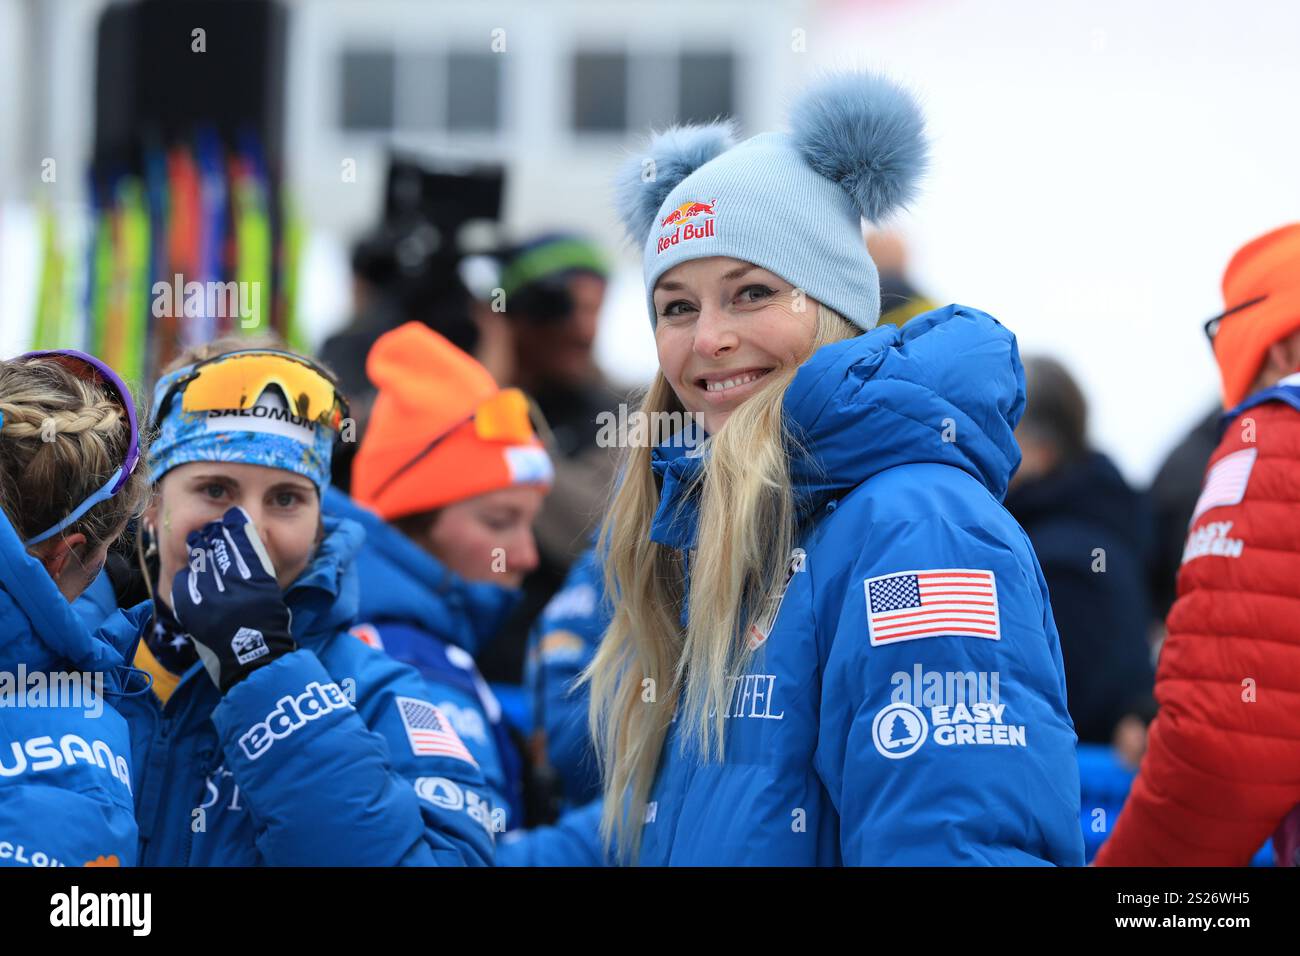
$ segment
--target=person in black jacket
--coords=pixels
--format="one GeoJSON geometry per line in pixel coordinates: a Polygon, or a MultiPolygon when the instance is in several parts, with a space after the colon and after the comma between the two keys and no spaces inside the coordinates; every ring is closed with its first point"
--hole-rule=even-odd
{"type": "Polygon", "coordinates": [[[541,430],[555,467],[555,483],[534,525],[540,563],[523,582],[524,599],[477,661],[487,681],[522,684],[528,632],[550,598],[560,589],[572,563],[585,551],[609,496],[618,453],[602,439],[602,421],[615,417],[627,397],[606,380],[594,361],[594,345],[607,284],[608,266],[602,251],[590,240],[578,234],[558,232],[539,235],[504,254],[499,282],[504,304],[504,361],[496,362],[480,352],[478,356],[503,386],[519,387],[533,399],[545,422],[541,430]]]}
{"type": "Polygon", "coordinates": [[[1149,618],[1146,582],[1153,541],[1153,527],[1148,502],[1126,482],[1110,459],[1087,444],[1087,404],[1078,386],[1063,366],[1050,358],[1026,359],[1027,410],[1016,432],[1024,458],[1004,503],[1029,534],[1046,577],[1064,658],[1069,708],[1081,743],[1116,743],[1122,758],[1135,764],[1144,743],[1142,730],[1154,712],[1152,663],[1147,637],[1149,618]]]}
{"type": "Polygon", "coordinates": [[[1218,444],[1220,420],[1224,414],[1216,402],[1181,439],[1160,465],[1147,493],[1154,514],[1156,541],[1148,589],[1151,599],[1152,622],[1161,633],[1164,629],[1164,622],[1176,597],[1176,581],[1194,509],[1201,492],[1204,476],[1211,456],[1218,444]]]}

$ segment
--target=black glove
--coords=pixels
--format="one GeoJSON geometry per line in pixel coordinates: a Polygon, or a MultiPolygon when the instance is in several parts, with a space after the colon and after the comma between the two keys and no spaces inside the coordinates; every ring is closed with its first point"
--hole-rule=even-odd
{"type": "Polygon", "coordinates": [[[253,671],[297,649],[290,632],[291,616],[275,576],[275,571],[248,513],[239,507],[232,507],[218,520],[186,536],[190,551],[189,567],[177,573],[172,584],[171,607],[179,623],[190,636],[210,676],[222,694],[253,671]]]}

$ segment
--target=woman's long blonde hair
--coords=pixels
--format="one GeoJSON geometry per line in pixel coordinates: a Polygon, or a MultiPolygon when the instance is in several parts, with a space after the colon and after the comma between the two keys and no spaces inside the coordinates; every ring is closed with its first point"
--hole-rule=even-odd
{"type": "MultiPolygon", "coordinates": [[[[659,497],[648,445],[629,447],[622,479],[602,525],[599,540],[614,615],[585,678],[591,685],[590,727],[606,790],[601,832],[607,841],[616,840],[619,854],[628,859],[638,852],[647,801],[666,734],[676,712],[683,727],[683,746],[693,743],[702,762],[722,755],[729,677],[744,671],[751,653],[743,637],[783,582],[796,531],[788,455],[798,451],[783,419],[783,399],[798,367],[770,373],[768,385],[736,409],[706,444],[704,466],[689,493],[698,496],[697,546],[690,560],[690,592],[685,595],[681,553],[649,539],[659,497]],[[684,632],[679,623],[685,597],[690,614],[684,632]]],[[[657,373],[639,408],[648,420],[685,410],[661,373],[657,373]]],[[[862,331],[819,303],[813,341],[809,352],[862,331]]]]}

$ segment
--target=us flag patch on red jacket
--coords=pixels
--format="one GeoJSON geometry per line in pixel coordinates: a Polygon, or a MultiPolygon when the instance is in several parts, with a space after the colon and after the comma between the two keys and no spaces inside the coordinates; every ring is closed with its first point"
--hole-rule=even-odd
{"type": "Polygon", "coordinates": [[[1218,460],[1207,472],[1203,487],[1188,526],[1195,524],[1202,514],[1214,508],[1237,505],[1243,500],[1258,453],[1256,448],[1248,448],[1231,453],[1218,460]]]}
{"type": "Polygon", "coordinates": [[[464,760],[477,766],[477,763],[463,743],[448,719],[437,706],[423,700],[398,696],[395,700],[413,752],[417,755],[446,756],[464,760]]]}
{"type": "Polygon", "coordinates": [[[958,568],[901,571],[869,578],[864,581],[870,644],[876,646],[930,637],[957,636],[1001,640],[995,577],[990,570],[958,568]]]}

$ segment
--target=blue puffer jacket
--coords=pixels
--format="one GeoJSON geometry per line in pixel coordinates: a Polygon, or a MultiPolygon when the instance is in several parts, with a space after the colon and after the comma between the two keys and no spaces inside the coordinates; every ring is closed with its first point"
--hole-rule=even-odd
{"type": "Polygon", "coordinates": [[[148,606],[116,614],[93,634],[78,617],[41,564],[27,553],[7,517],[0,511],[0,866],[134,865],[137,854],[137,829],[133,810],[130,739],[127,724],[117,709],[127,683],[136,692],[146,685],[126,664],[133,652],[148,606]]]}
{"type": "MultiPolygon", "coordinates": [[[[1058,638],[1044,581],[1026,534],[999,504],[1020,455],[1012,433],[1024,407],[1024,379],[1013,335],[981,311],[955,305],[818,350],[800,369],[784,399],[788,420],[811,455],[791,464],[802,529],[780,610],[745,673],[734,675],[727,710],[725,761],[703,765],[679,724],[668,735],[647,809],[640,862],[651,865],[804,864],[1082,864],[1078,776],[1058,638]]],[[[681,551],[693,549],[697,512],[685,489],[703,459],[667,445],[654,451],[653,468],[663,484],[652,539],[681,551]]]]}
{"type": "Polygon", "coordinates": [[[509,736],[502,708],[475,665],[474,658],[500,628],[520,598],[522,592],[489,583],[466,581],[378,516],[331,487],[324,499],[324,511],[357,522],[365,529],[365,542],[355,559],[361,588],[355,635],[419,671],[425,682],[425,696],[444,712],[479,765],[485,780],[494,832],[501,833],[522,825],[522,758],[509,736]]]}
{"type": "Polygon", "coordinates": [[[566,811],[554,824],[508,834],[497,845],[497,865],[509,867],[596,867],[617,865],[612,851],[607,851],[599,832],[602,804],[601,799],[595,799],[584,806],[566,811]]]}
{"type": "Polygon", "coordinates": [[[142,865],[486,865],[492,860],[491,820],[467,795],[484,790],[483,778],[472,762],[449,755],[418,753],[407,721],[419,728],[430,711],[424,684],[416,672],[348,634],[358,607],[358,578],[352,562],[365,534],[355,522],[325,516],[326,536],[309,566],[284,593],[299,649],[252,673],[221,697],[200,663],[188,668],[164,706],[153,692],[123,702],[122,710],[130,725],[142,865]],[[272,736],[271,746],[250,751],[240,743],[257,724],[272,736]]]}
{"type": "Polygon", "coordinates": [[[519,590],[462,579],[396,529],[333,488],[325,495],[325,512],[354,520],[365,528],[366,541],[356,561],[361,585],[360,622],[352,633],[416,668],[425,680],[425,692],[453,724],[484,773],[487,801],[467,790],[466,800],[486,804],[497,840],[495,863],[506,866],[597,866],[608,862],[598,834],[599,808],[588,807],[565,815],[552,827],[523,831],[522,757],[509,735],[502,709],[474,663],[474,656],[498,631],[521,596],[519,590]]]}
{"type": "Polygon", "coordinates": [[[533,707],[533,725],[545,730],[548,761],[562,783],[565,800],[569,806],[583,805],[600,795],[600,780],[588,728],[589,688],[575,681],[592,659],[609,622],[612,610],[605,598],[603,570],[594,546],[579,558],[571,568],[562,588],[550,599],[530,633],[525,679],[533,707]]]}

